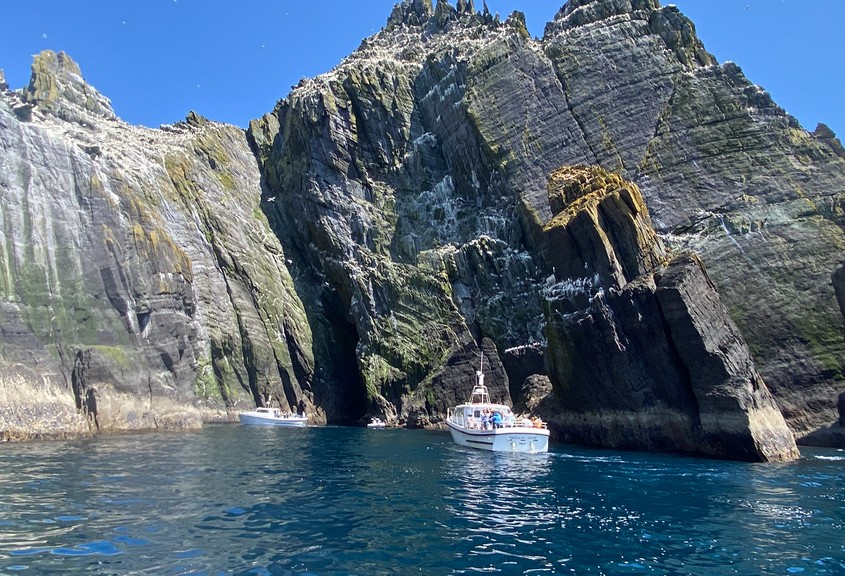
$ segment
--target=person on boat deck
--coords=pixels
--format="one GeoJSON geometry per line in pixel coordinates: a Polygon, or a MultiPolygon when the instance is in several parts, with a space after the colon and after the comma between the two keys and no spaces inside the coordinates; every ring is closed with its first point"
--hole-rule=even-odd
{"type": "Polygon", "coordinates": [[[485,430],[489,428],[490,424],[490,419],[488,414],[486,410],[482,413],[481,420],[481,428],[485,430]]]}
{"type": "Polygon", "coordinates": [[[499,411],[494,411],[492,418],[492,423],[494,428],[502,428],[504,421],[502,415],[499,411]]]}

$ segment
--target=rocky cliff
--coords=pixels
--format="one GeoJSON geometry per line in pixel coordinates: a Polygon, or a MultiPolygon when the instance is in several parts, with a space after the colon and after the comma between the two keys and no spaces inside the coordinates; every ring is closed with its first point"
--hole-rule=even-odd
{"type": "Polygon", "coordinates": [[[531,39],[519,12],[503,21],[467,2],[408,0],[396,6],[385,27],[329,73],[300,83],[271,113],[252,122],[247,133],[197,117],[154,131],[123,124],[64,54],[36,57],[30,88],[1,95],[3,226],[2,371],[7,398],[0,421],[7,437],[37,433],[33,410],[61,411],[66,431],[192,426],[243,405],[270,401],[308,411],[314,421],[351,422],[373,412],[412,426],[438,425],[447,407],[465,398],[480,354],[484,354],[492,396],[545,412],[556,437],[603,445],[691,451],[726,457],[768,460],[795,457],[792,433],[807,442],[842,443],[838,398],[843,391],[845,344],[841,304],[845,167],[841,146],[829,129],[806,132],[733,64],[718,64],[697,39],[693,25],[674,8],[649,0],[571,0],[546,27],[543,39],[531,39]]]}
{"type": "Polygon", "coordinates": [[[775,460],[791,459],[797,455],[794,439],[760,374],[742,337],[729,316],[700,260],[693,254],[669,255],[654,231],[639,188],[597,167],[567,167],[552,173],[548,192],[555,215],[544,227],[546,252],[564,281],[551,282],[542,290],[546,308],[549,372],[561,403],[551,403],[545,410],[564,438],[579,442],[639,449],[683,450],[724,457],[775,460]]]}
{"type": "Polygon", "coordinates": [[[105,431],[192,428],[206,420],[226,418],[227,407],[254,404],[268,394],[285,405],[315,410],[310,379],[315,364],[310,348],[310,330],[285,264],[283,250],[258,205],[259,172],[242,130],[190,116],[185,122],[155,130],[129,126],[116,118],[108,101],[83,81],[78,66],[65,55],[46,52],[35,58],[30,86],[25,91],[3,93],[0,102],[0,139],[3,151],[0,181],[3,234],[0,238],[0,321],[3,398],[0,416],[3,437],[21,438],[105,431]]]}
{"type": "MultiPolygon", "coordinates": [[[[842,386],[842,318],[831,288],[831,275],[841,261],[842,161],[829,139],[805,132],[732,64],[718,65],[696,38],[693,25],[673,7],[662,8],[654,1],[569,2],[548,25],[542,42],[530,39],[518,12],[502,23],[485,13],[424,2],[405,3],[396,8],[383,32],[371,38],[330,74],[302,83],[269,115],[250,127],[268,188],[283,194],[270,209],[295,246],[319,245],[305,260],[328,292],[381,274],[373,270],[427,270],[427,278],[443,278],[463,321],[449,330],[491,337],[500,352],[545,339],[540,329],[548,322],[536,290],[550,275],[578,279],[612,267],[580,252],[569,262],[556,262],[540,231],[556,214],[547,189],[549,175],[561,165],[601,165],[638,185],[652,211],[654,228],[672,250],[699,253],[737,329],[748,337],[750,352],[793,429],[802,437],[837,421],[836,397],[842,386]],[[285,214],[310,214],[299,224],[285,214]],[[805,266],[810,249],[817,264],[805,266]]],[[[384,289],[348,297],[343,322],[368,360],[406,377],[404,349],[415,355],[415,341],[437,342],[448,355],[445,331],[412,325],[437,309],[438,322],[449,321],[436,286],[407,303],[384,289]],[[415,312],[387,324],[383,316],[412,306],[415,312]]],[[[395,390],[383,390],[378,380],[366,384],[396,405],[395,390]]],[[[615,270],[617,281],[631,281],[637,275],[615,270]]],[[[420,295],[419,281],[404,280],[420,295]]]]}

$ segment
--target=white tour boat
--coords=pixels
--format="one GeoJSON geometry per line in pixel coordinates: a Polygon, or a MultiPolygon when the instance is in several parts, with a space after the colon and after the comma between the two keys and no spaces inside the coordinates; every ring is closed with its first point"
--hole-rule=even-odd
{"type": "Polygon", "coordinates": [[[381,419],[377,417],[373,417],[367,425],[368,428],[375,429],[382,429],[386,427],[386,422],[381,419]]]}
{"type": "Polygon", "coordinates": [[[484,384],[483,363],[482,358],[482,369],[476,372],[477,380],[468,402],[450,409],[446,421],[455,444],[491,451],[534,453],[548,452],[549,431],[544,423],[526,418],[517,420],[510,407],[504,404],[492,403],[487,389],[484,384]]]}
{"type": "Polygon", "coordinates": [[[279,408],[258,407],[253,410],[241,412],[239,414],[239,419],[242,424],[277,426],[300,427],[305,427],[307,423],[307,418],[304,414],[300,416],[294,413],[282,412],[279,408]]]}

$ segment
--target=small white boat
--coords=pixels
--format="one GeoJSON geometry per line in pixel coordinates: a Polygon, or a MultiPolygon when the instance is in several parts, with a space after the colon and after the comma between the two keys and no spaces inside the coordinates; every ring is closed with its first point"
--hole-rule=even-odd
{"type": "Polygon", "coordinates": [[[304,414],[300,416],[294,413],[282,412],[279,408],[258,407],[253,410],[241,412],[239,414],[239,419],[241,424],[258,425],[299,427],[305,427],[307,423],[307,418],[304,414]]]}
{"type": "Polygon", "coordinates": [[[548,451],[549,431],[543,422],[526,418],[517,420],[510,407],[504,404],[492,403],[487,389],[484,384],[483,363],[482,358],[482,369],[476,372],[476,382],[468,402],[449,409],[446,422],[454,442],[459,445],[490,451],[530,453],[542,453],[548,451]]]}
{"type": "Polygon", "coordinates": [[[386,423],[378,417],[373,417],[367,425],[368,428],[377,429],[382,429],[386,427],[386,423]]]}

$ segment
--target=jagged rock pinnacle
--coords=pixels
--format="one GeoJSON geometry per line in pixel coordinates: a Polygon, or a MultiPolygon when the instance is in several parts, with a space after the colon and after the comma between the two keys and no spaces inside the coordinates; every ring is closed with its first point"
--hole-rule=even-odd
{"type": "Polygon", "coordinates": [[[450,22],[459,21],[470,21],[474,22],[494,20],[485,2],[481,14],[476,11],[474,0],[458,0],[454,7],[449,0],[438,0],[433,8],[431,0],[406,0],[395,5],[384,29],[389,31],[402,26],[413,27],[419,27],[426,26],[434,31],[445,29],[450,22]]]}
{"type": "Polygon", "coordinates": [[[840,158],[845,158],[845,148],[835,133],[824,123],[818,123],[813,135],[818,141],[822,142],[832,149],[840,158]]]}
{"type": "Polygon", "coordinates": [[[86,115],[91,114],[101,118],[116,119],[109,100],[98,92],[83,79],[79,66],[64,52],[56,53],[46,49],[34,58],[29,86],[23,91],[22,100],[28,104],[35,105],[73,123],[83,121],[86,115]]]}
{"type": "MultiPolygon", "coordinates": [[[[413,26],[417,26],[423,24],[429,20],[434,13],[431,0],[403,0],[403,2],[395,5],[386,25],[389,29],[403,24],[413,26]]],[[[442,1],[438,0],[438,8],[442,1]]]]}
{"type": "Polygon", "coordinates": [[[674,52],[681,63],[689,67],[713,65],[717,63],[716,59],[706,51],[702,43],[697,36],[694,24],[672,4],[662,8],[657,0],[570,0],[545,27],[544,37],[551,37],[562,32],[613,18],[626,16],[633,19],[646,21],[651,32],[659,36],[670,49],[674,52]]]}

